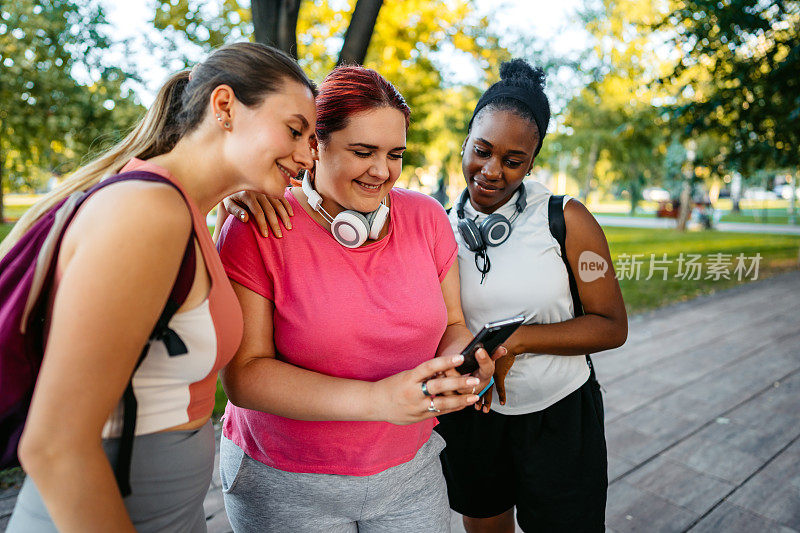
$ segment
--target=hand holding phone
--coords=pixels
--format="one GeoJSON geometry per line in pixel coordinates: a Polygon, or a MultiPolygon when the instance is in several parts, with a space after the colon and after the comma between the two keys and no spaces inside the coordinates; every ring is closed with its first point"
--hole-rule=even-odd
{"type": "Polygon", "coordinates": [[[475,336],[461,353],[464,357],[464,363],[455,369],[461,374],[469,374],[478,369],[478,363],[475,357],[475,352],[481,347],[485,348],[490,357],[494,351],[513,334],[520,325],[522,325],[525,319],[524,315],[518,315],[511,318],[487,323],[475,336]]]}

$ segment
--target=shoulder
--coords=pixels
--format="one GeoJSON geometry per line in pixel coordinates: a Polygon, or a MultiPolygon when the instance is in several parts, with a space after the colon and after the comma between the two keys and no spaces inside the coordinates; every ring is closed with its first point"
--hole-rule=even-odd
{"type": "Polygon", "coordinates": [[[144,239],[152,242],[159,246],[169,246],[174,243],[181,243],[180,249],[181,253],[192,229],[192,220],[190,211],[180,192],[170,185],[158,183],[130,181],[111,185],[93,194],[79,210],[68,232],[68,237],[73,240],[85,241],[90,240],[113,241],[119,243],[127,243],[144,239]]]}
{"type": "Polygon", "coordinates": [[[580,236],[580,240],[587,239],[593,240],[599,235],[603,235],[601,227],[589,210],[578,200],[574,198],[570,198],[566,203],[564,207],[564,217],[567,230],[568,241],[570,237],[580,236]]]}
{"type": "Polygon", "coordinates": [[[234,249],[238,252],[243,249],[257,249],[260,243],[266,245],[271,242],[278,240],[271,236],[267,238],[260,236],[253,220],[244,223],[233,216],[228,216],[222,227],[217,243],[217,247],[220,254],[224,258],[228,255],[232,254],[234,249]]]}
{"type": "Polygon", "coordinates": [[[446,213],[442,205],[432,197],[423,193],[401,188],[392,189],[390,197],[393,204],[398,208],[398,212],[405,216],[413,216],[417,217],[421,216],[442,217],[447,218],[446,213]]]}

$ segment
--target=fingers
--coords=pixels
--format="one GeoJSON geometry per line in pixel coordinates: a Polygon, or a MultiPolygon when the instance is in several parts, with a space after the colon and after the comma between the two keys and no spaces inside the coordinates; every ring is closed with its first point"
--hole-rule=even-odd
{"type": "Polygon", "coordinates": [[[502,380],[494,382],[497,389],[498,398],[501,405],[505,405],[506,399],[506,392],[504,382],[502,380]]]}
{"type": "Polygon", "coordinates": [[[492,392],[494,385],[487,390],[476,404],[476,409],[477,409],[485,413],[488,413],[492,404],[493,398],[492,392]]]}
{"type": "Polygon", "coordinates": [[[477,395],[438,396],[430,399],[426,398],[424,402],[424,413],[431,413],[428,417],[437,416],[460,410],[475,404],[479,399],[477,395]],[[433,401],[433,405],[438,411],[430,412],[429,407],[433,401]]]}
{"type": "Polygon", "coordinates": [[[278,220],[271,202],[272,199],[266,196],[259,196],[258,201],[257,217],[259,225],[259,229],[263,231],[264,236],[267,237],[270,232],[278,238],[282,237],[281,229],[278,220]],[[263,228],[260,224],[263,219],[263,228]],[[258,219],[261,216],[261,220],[258,219]]]}
{"type": "Polygon", "coordinates": [[[432,395],[440,395],[457,391],[464,394],[473,394],[480,381],[479,379],[471,376],[460,376],[458,377],[452,377],[436,378],[425,381],[428,393],[432,395]]]}
{"type": "Polygon", "coordinates": [[[491,356],[492,360],[496,361],[498,359],[508,354],[508,350],[505,346],[501,345],[494,352],[491,356]]]}
{"type": "Polygon", "coordinates": [[[474,353],[479,366],[476,376],[482,381],[488,381],[495,372],[495,364],[493,359],[488,354],[484,348],[480,348],[474,353]]]}
{"type": "Polygon", "coordinates": [[[247,210],[242,207],[234,198],[235,197],[231,196],[227,197],[223,200],[223,206],[226,211],[243,222],[247,222],[249,218],[248,215],[247,210]]]}
{"type": "Polygon", "coordinates": [[[419,365],[411,371],[411,376],[414,381],[419,382],[425,381],[440,372],[445,372],[458,366],[462,363],[464,359],[462,355],[458,354],[453,356],[440,356],[424,362],[419,365]]]}
{"type": "Polygon", "coordinates": [[[237,202],[244,205],[247,210],[249,215],[253,218],[261,235],[267,236],[267,226],[263,211],[259,202],[261,196],[263,195],[247,191],[241,193],[237,193],[237,202]]]}
{"type": "MultiPolygon", "coordinates": [[[[280,200],[290,217],[294,216],[293,209],[291,204],[285,197],[281,197],[280,200]]],[[[291,222],[289,222],[288,228],[291,229],[291,222]]]]}
{"type": "Polygon", "coordinates": [[[284,198],[268,198],[272,208],[286,229],[291,229],[292,226],[288,211],[287,212],[286,206],[289,202],[284,198]]]}

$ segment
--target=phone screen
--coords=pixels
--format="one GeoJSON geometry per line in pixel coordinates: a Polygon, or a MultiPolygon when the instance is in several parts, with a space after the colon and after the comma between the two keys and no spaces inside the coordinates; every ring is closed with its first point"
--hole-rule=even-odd
{"type": "Polygon", "coordinates": [[[475,353],[480,347],[484,347],[490,356],[502,343],[506,341],[517,328],[523,323],[525,319],[524,315],[519,315],[508,319],[487,323],[484,326],[461,353],[464,357],[464,363],[455,369],[462,374],[469,374],[477,370],[479,366],[475,357],[475,353]]]}

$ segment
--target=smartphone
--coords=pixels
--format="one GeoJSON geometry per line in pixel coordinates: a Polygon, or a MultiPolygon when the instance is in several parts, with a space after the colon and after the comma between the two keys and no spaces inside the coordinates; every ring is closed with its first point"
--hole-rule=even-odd
{"type": "Polygon", "coordinates": [[[461,374],[469,374],[477,370],[479,366],[474,353],[481,347],[485,348],[489,356],[504,342],[508,339],[519,326],[523,324],[525,317],[524,315],[518,315],[507,319],[487,323],[483,327],[461,353],[464,357],[464,363],[455,369],[461,374]]]}

